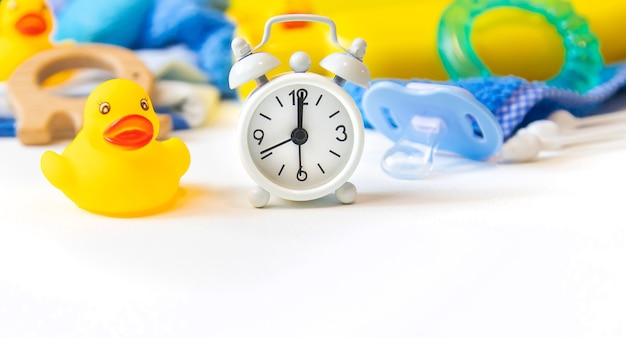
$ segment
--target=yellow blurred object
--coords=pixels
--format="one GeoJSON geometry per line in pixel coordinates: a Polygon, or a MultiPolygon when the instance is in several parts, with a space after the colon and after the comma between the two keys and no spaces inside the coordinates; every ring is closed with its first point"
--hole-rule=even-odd
{"type": "Polygon", "coordinates": [[[43,0],[6,0],[0,2],[0,81],[6,81],[15,68],[31,56],[41,51],[53,48],[49,36],[52,29],[52,15],[46,4],[43,0]]]}
{"type": "MultiPolygon", "coordinates": [[[[260,42],[266,20],[275,15],[291,13],[310,13],[328,16],[335,21],[340,41],[346,47],[353,38],[360,37],[368,42],[368,50],[364,61],[370,69],[373,78],[425,78],[435,80],[449,79],[439,58],[437,43],[437,31],[441,14],[454,0],[399,0],[391,4],[382,3],[374,4],[354,0],[334,1],[325,0],[307,1],[270,0],[259,2],[248,0],[231,0],[231,6],[227,12],[238,24],[237,35],[246,39],[253,46],[260,42]]],[[[512,74],[531,80],[546,80],[558,74],[564,61],[563,41],[554,27],[538,14],[512,8],[501,8],[486,12],[475,20],[472,32],[472,40],[476,52],[493,74],[502,75],[512,74]]],[[[608,64],[626,60],[626,40],[620,36],[626,27],[626,0],[605,0],[600,3],[586,0],[570,0],[579,16],[584,17],[599,40],[604,62],[608,64]]],[[[301,50],[310,54],[314,65],[333,50],[322,25],[278,26],[270,42],[263,50],[277,56],[283,63],[276,72],[288,71],[288,59],[292,52],[301,50]]],[[[239,92],[245,96],[255,85],[248,85],[239,92]]],[[[320,68],[312,67],[312,71],[323,73],[320,68]]]]}
{"type": "Polygon", "coordinates": [[[48,181],[63,192],[81,208],[99,214],[118,217],[132,217],[143,216],[164,211],[174,203],[179,191],[179,180],[189,167],[190,155],[186,146],[180,139],[172,138],[162,142],[156,140],[160,128],[159,121],[147,93],[139,84],[127,79],[113,79],[100,84],[89,96],[85,104],[83,127],[74,139],[60,155],[51,151],[44,152],[41,159],[41,169],[48,181]]]}

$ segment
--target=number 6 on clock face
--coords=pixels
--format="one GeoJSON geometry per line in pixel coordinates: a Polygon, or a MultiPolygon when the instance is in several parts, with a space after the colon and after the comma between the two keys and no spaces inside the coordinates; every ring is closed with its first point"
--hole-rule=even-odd
{"type": "Polygon", "coordinates": [[[241,111],[246,113],[240,118],[238,128],[241,157],[248,172],[262,188],[280,197],[292,200],[308,200],[321,197],[334,191],[345,182],[353,172],[360,158],[363,144],[363,128],[360,113],[350,96],[335,83],[323,76],[311,73],[294,73],[281,76],[257,89],[244,104],[241,111]]]}

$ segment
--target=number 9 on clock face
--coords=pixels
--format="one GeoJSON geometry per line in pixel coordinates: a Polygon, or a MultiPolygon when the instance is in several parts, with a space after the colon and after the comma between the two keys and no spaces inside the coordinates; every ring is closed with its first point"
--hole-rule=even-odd
{"type": "Polygon", "coordinates": [[[332,192],[345,182],[353,172],[360,158],[363,144],[363,126],[359,111],[350,96],[340,87],[330,80],[320,75],[308,73],[300,74],[282,75],[256,90],[242,107],[239,129],[241,144],[240,150],[244,164],[252,178],[263,188],[280,197],[293,200],[308,200],[318,198],[332,192]]]}

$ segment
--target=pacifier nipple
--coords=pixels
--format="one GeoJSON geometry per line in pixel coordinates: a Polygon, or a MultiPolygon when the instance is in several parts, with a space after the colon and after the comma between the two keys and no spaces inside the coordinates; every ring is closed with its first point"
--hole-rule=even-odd
{"type": "Polygon", "coordinates": [[[385,153],[381,162],[381,168],[389,175],[401,179],[418,179],[426,176],[433,170],[433,158],[439,144],[441,130],[445,127],[442,121],[438,118],[417,116],[412,117],[410,129],[412,127],[411,138],[403,137],[385,153]]]}

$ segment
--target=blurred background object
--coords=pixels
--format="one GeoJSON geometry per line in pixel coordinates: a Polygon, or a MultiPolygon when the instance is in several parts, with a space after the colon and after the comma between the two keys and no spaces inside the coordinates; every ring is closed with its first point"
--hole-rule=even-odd
{"type": "MultiPolygon", "coordinates": [[[[370,52],[365,60],[371,68],[373,78],[425,78],[433,80],[446,80],[448,77],[439,58],[437,40],[437,29],[442,13],[455,0],[399,0],[392,3],[365,3],[356,0],[334,1],[327,0],[307,1],[272,0],[257,2],[246,0],[232,0],[227,12],[237,23],[236,34],[245,38],[253,45],[260,41],[264,22],[271,16],[289,13],[310,13],[330,16],[337,23],[339,37],[349,41],[360,36],[368,42],[370,52]]],[[[564,60],[564,52],[562,40],[555,28],[540,15],[515,8],[498,8],[485,13],[476,19],[473,27],[472,42],[478,55],[496,75],[515,75],[531,80],[546,80],[557,74],[564,60]]],[[[591,29],[599,39],[601,52],[607,65],[626,60],[626,41],[620,37],[621,27],[625,26],[623,19],[626,15],[626,2],[619,0],[607,0],[600,4],[585,0],[571,0],[570,2],[578,14],[587,20],[591,29]]],[[[280,54],[279,46],[300,49],[310,54],[315,62],[313,55],[324,55],[328,53],[308,44],[310,37],[319,34],[320,39],[324,35],[313,24],[283,26],[283,40],[267,47],[276,55],[280,54]]]]}

